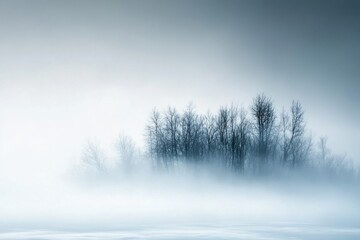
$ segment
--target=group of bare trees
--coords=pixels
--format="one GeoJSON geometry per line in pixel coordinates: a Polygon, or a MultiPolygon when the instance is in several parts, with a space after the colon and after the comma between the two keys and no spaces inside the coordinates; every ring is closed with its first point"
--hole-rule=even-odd
{"type": "Polygon", "coordinates": [[[140,154],[137,149],[133,140],[129,137],[125,135],[120,134],[114,143],[113,150],[115,150],[112,157],[107,156],[97,141],[88,141],[83,150],[81,158],[81,162],[84,169],[99,173],[107,173],[113,171],[118,172],[119,170],[123,172],[130,172],[134,170],[136,162],[140,158],[140,154]]]}
{"type": "MultiPolygon", "coordinates": [[[[345,156],[332,155],[327,146],[326,138],[320,138],[319,144],[314,144],[311,137],[307,133],[302,105],[298,101],[293,101],[288,109],[283,109],[278,115],[271,99],[262,94],[255,97],[248,110],[234,106],[220,108],[216,113],[198,114],[191,103],[181,112],[172,107],[168,107],[165,111],[161,112],[154,110],[150,117],[146,128],[147,152],[152,162],[159,168],[169,169],[178,165],[189,164],[202,164],[229,169],[239,172],[252,172],[259,173],[280,167],[287,169],[300,169],[317,171],[341,175],[357,175],[352,173],[357,169],[352,166],[351,162],[345,160],[345,156]]],[[[136,150],[135,143],[128,137],[121,135],[115,143],[116,152],[111,169],[129,173],[136,171],[148,163],[148,159],[143,152],[136,150]],[[146,159],[146,163],[139,159],[146,159]]],[[[98,172],[109,172],[110,168],[108,159],[97,143],[89,142],[83,152],[83,163],[90,168],[98,172]]]]}
{"type": "Polygon", "coordinates": [[[245,109],[233,106],[229,107],[221,107],[217,114],[208,113],[204,115],[196,113],[195,109],[191,104],[181,113],[174,108],[170,107],[165,112],[153,111],[149,120],[146,131],[148,151],[153,160],[160,166],[168,168],[179,162],[185,162],[196,163],[208,161],[219,161],[224,166],[241,172],[247,168],[258,170],[276,164],[292,167],[301,165],[307,158],[310,151],[311,141],[305,137],[305,129],[304,112],[299,102],[293,101],[289,111],[283,110],[278,118],[272,100],[264,95],[259,95],[253,99],[249,114],[245,109]]]}

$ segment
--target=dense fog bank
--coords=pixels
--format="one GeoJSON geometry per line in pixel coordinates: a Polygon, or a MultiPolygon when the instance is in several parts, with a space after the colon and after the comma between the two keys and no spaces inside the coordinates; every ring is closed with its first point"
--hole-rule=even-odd
{"type": "Polygon", "coordinates": [[[29,184],[28,188],[10,189],[2,189],[1,206],[2,206],[1,225],[4,230],[15,229],[55,229],[94,230],[98,229],[109,230],[130,226],[138,226],[156,224],[213,224],[276,224],[284,223],[347,226],[359,227],[360,217],[358,210],[360,194],[357,183],[351,182],[333,183],[310,180],[305,178],[288,177],[284,178],[265,177],[259,178],[225,174],[222,172],[193,170],[171,174],[167,172],[161,173],[150,172],[134,175],[121,174],[121,177],[114,175],[85,174],[81,176],[67,176],[61,181],[49,181],[38,185],[29,184]]]}
{"type": "Polygon", "coordinates": [[[10,187],[0,183],[1,205],[0,227],[5,231],[13,229],[72,229],[76,230],[117,229],[126,226],[142,226],[156,223],[160,224],[273,224],[284,223],[347,226],[360,227],[359,201],[360,197],[358,168],[344,157],[331,153],[326,144],[326,138],[321,138],[316,143],[308,134],[304,118],[304,111],[299,102],[293,102],[288,113],[284,110],[279,117],[270,98],[260,95],[255,98],[248,114],[244,109],[240,110],[234,106],[221,108],[217,114],[198,115],[191,105],[180,115],[173,107],[163,112],[154,111],[145,130],[146,141],[145,148],[139,149],[131,138],[121,134],[109,150],[105,150],[101,142],[89,141],[83,147],[81,156],[71,169],[62,175],[49,175],[45,178],[30,178],[19,185],[14,184],[10,187]]]}

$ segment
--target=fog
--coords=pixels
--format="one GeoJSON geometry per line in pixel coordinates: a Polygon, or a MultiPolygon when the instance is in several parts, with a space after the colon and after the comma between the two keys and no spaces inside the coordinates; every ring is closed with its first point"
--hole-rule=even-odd
{"type": "Polygon", "coordinates": [[[360,194],[358,188],[358,182],[341,182],[307,179],[305,173],[283,177],[270,176],[258,178],[242,177],[212,169],[201,170],[190,167],[170,173],[152,172],[147,168],[142,171],[132,175],[122,172],[93,173],[76,170],[70,174],[57,178],[47,178],[45,182],[27,182],[17,186],[1,184],[1,239],[77,239],[84,238],[96,239],[161,238],[210,239],[221,237],[233,239],[265,239],[295,237],[302,239],[320,239],[330,237],[336,238],[357,239],[360,233],[359,226],[360,215],[358,210],[360,194]]]}
{"type": "Polygon", "coordinates": [[[21,1],[0,1],[0,239],[177,239],[286,239],[296,237],[300,239],[358,239],[360,234],[359,177],[360,152],[358,137],[360,133],[359,91],[360,35],[358,28],[360,9],[358,1],[222,1],[164,1],[160,0],[142,1],[21,1]],[[255,150],[254,130],[249,134],[242,173],[215,163],[228,161],[220,154],[226,155],[229,147],[216,140],[216,154],[210,157],[186,158],[186,151],[175,156],[153,157],[147,131],[152,111],[157,108],[166,118],[166,109],[170,106],[182,114],[191,102],[201,119],[210,111],[215,116],[224,105],[246,110],[248,124],[254,125],[252,105],[257,94],[265,94],[274,106],[275,122],[278,139],[272,139],[276,149],[266,155],[273,166],[260,175],[252,163],[262,158],[255,150]],[[310,146],[304,165],[296,170],[278,165],[281,149],[280,119],[285,109],[291,115],[292,100],[301,102],[304,112],[306,128],[299,141],[310,146]],[[128,136],[136,151],[131,161],[119,160],[119,136],[128,136]],[[103,167],[100,171],[84,158],[89,143],[95,145],[103,167]],[[327,139],[326,151],[322,154],[319,146],[321,139],[327,139]],[[158,168],[156,164],[168,161],[171,168],[158,168]],[[208,160],[212,164],[192,163],[194,159],[208,160]]]}

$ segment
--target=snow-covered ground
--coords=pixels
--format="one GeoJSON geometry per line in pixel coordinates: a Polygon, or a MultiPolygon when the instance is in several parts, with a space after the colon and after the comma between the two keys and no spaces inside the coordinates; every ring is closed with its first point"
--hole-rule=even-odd
{"type": "Polygon", "coordinates": [[[168,176],[145,175],[139,178],[94,178],[80,180],[50,181],[34,184],[34,183],[11,188],[1,185],[0,212],[0,239],[204,239],[360,239],[360,194],[354,183],[346,182],[334,184],[292,179],[265,179],[257,180],[201,176],[168,176]]]}
{"type": "Polygon", "coordinates": [[[40,240],[61,239],[67,240],[84,239],[97,239],[101,240],[116,239],[242,239],[246,240],[271,239],[328,239],[360,239],[360,228],[348,227],[341,227],[299,224],[289,224],[283,223],[281,224],[253,225],[231,225],[233,224],[223,225],[219,224],[213,225],[164,225],[160,226],[156,225],[152,225],[125,227],[121,227],[117,230],[99,231],[76,231],[42,230],[23,231],[23,230],[4,232],[0,233],[0,239],[8,240],[17,239],[36,239],[40,240]]]}

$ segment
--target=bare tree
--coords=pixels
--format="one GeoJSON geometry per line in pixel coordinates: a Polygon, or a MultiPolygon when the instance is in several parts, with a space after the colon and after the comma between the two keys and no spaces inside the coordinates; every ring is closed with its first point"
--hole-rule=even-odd
{"type": "Polygon", "coordinates": [[[207,158],[214,157],[216,149],[217,140],[217,136],[216,119],[209,111],[203,118],[203,127],[204,141],[204,145],[206,156],[207,158]]]}
{"type": "Polygon", "coordinates": [[[136,155],[136,149],[135,144],[131,138],[127,136],[123,135],[119,135],[116,145],[116,147],[118,154],[118,165],[122,165],[126,171],[131,171],[133,167],[136,155]]]}
{"type": "Polygon", "coordinates": [[[226,151],[230,152],[227,154],[228,156],[227,160],[229,168],[230,167],[234,167],[237,156],[237,152],[239,143],[239,137],[237,129],[238,123],[238,109],[232,105],[229,109],[228,133],[227,137],[227,141],[229,145],[226,151]]]}
{"type": "Polygon", "coordinates": [[[194,108],[192,104],[189,104],[187,108],[181,117],[181,136],[180,134],[181,142],[181,146],[180,150],[183,157],[188,160],[199,161],[203,153],[203,149],[204,149],[202,140],[203,136],[203,120],[200,116],[196,114],[194,108]]]}
{"type": "Polygon", "coordinates": [[[327,138],[325,137],[321,137],[318,144],[319,155],[319,159],[320,161],[318,164],[321,169],[319,170],[326,171],[324,172],[333,178],[334,177],[351,178],[356,176],[356,172],[354,166],[353,166],[351,161],[346,159],[346,154],[342,155],[338,155],[332,154],[329,148],[328,149],[327,138]]]}
{"type": "Polygon", "coordinates": [[[147,140],[148,148],[150,155],[156,163],[159,168],[161,166],[160,165],[164,164],[163,159],[166,153],[166,147],[164,141],[163,121],[162,120],[161,115],[155,108],[152,113],[148,124],[146,128],[146,136],[147,140]]]}
{"type": "Polygon", "coordinates": [[[83,163],[88,167],[89,167],[99,172],[104,172],[106,169],[105,165],[103,152],[101,151],[99,146],[98,144],[94,142],[88,141],[87,145],[86,146],[83,151],[82,158],[83,163]]]}
{"type": "Polygon", "coordinates": [[[293,101],[290,110],[290,115],[283,110],[280,120],[280,125],[282,141],[281,145],[282,153],[282,159],[284,164],[289,164],[293,166],[300,164],[300,161],[303,160],[304,154],[304,150],[306,150],[304,135],[305,129],[304,112],[300,103],[296,101],[293,101]]]}
{"type": "Polygon", "coordinates": [[[250,124],[248,120],[247,119],[247,115],[244,109],[241,109],[238,115],[239,115],[239,121],[236,127],[236,152],[235,150],[236,155],[234,164],[234,168],[237,170],[243,171],[245,166],[245,161],[249,146],[250,136],[250,124]]]}
{"type": "Polygon", "coordinates": [[[226,107],[221,107],[218,114],[216,123],[218,136],[218,154],[224,159],[221,159],[227,161],[228,157],[229,139],[229,130],[230,114],[230,110],[226,107]]]}
{"type": "Polygon", "coordinates": [[[180,146],[180,117],[175,108],[171,108],[170,106],[164,115],[164,133],[166,148],[166,165],[170,159],[171,163],[175,160],[177,160],[180,155],[179,144],[180,146]]]}
{"type": "Polygon", "coordinates": [[[290,122],[290,118],[288,113],[284,108],[280,116],[280,124],[279,128],[281,133],[281,145],[280,143],[282,161],[284,165],[288,163],[288,159],[290,148],[290,128],[291,130],[290,122]]]}
{"type": "Polygon", "coordinates": [[[254,152],[258,159],[264,163],[268,162],[268,159],[275,146],[274,145],[276,139],[275,124],[275,119],[276,119],[274,107],[271,99],[262,94],[257,96],[254,100],[251,108],[253,119],[253,127],[255,131],[253,132],[254,142],[253,141],[254,152]]]}

